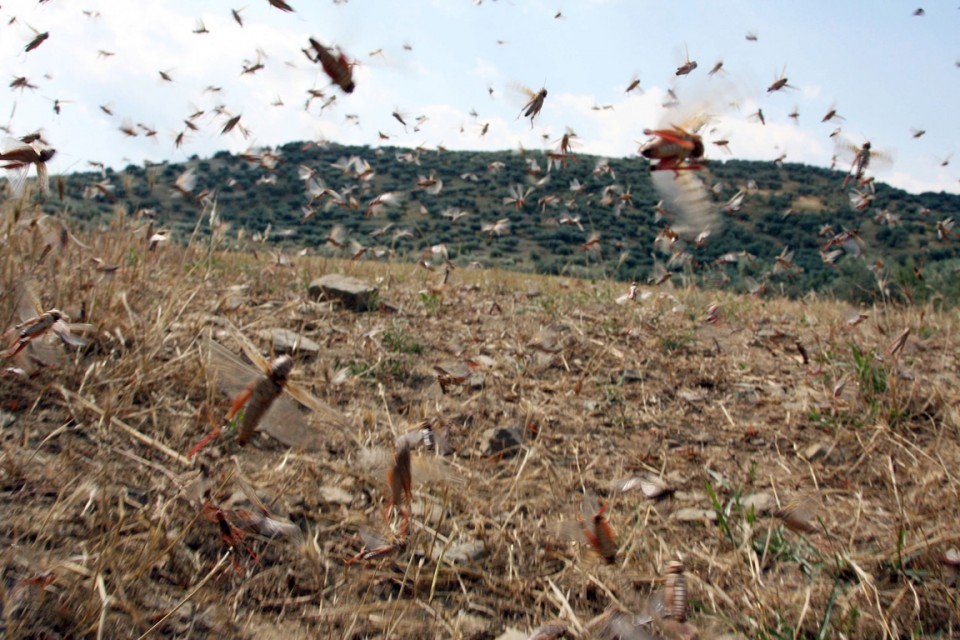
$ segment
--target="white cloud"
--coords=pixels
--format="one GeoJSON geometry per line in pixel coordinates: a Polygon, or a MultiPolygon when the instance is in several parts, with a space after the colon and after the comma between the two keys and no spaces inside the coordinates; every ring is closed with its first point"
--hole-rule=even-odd
{"type": "MultiPolygon", "coordinates": [[[[19,20],[5,27],[0,49],[11,75],[28,77],[40,89],[7,94],[18,105],[9,125],[16,136],[41,128],[58,151],[50,171],[83,170],[87,158],[119,167],[126,162],[181,160],[193,154],[207,156],[221,149],[239,151],[254,143],[273,144],[318,137],[351,144],[378,144],[378,130],[392,136],[385,144],[493,150],[553,147],[567,125],[578,133],[581,153],[634,157],[645,129],[677,124],[693,111],[706,110],[722,114],[704,137],[729,136],[734,158],[773,159],[786,152],[788,160],[828,166],[834,148],[828,136],[834,125],[819,123],[831,99],[839,98],[851,132],[865,126],[879,139],[881,126],[865,123],[845,85],[829,86],[830,74],[803,77],[801,61],[788,61],[788,74],[800,91],[767,95],[764,91],[784,60],[768,63],[762,77],[751,75],[751,61],[728,50],[729,75],[705,76],[717,51],[690,77],[675,79],[671,48],[649,33],[665,60],[641,58],[621,64],[598,63],[584,71],[561,67],[578,81],[550,94],[532,129],[528,120],[517,117],[524,99],[514,100],[508,87],[517,78],[560,84],[551,64],[573,48],[596,47],[597,54],[616,43],[611,24],[598,23],[582,34],[583,42],[550,40],[602,13],[629,14],[627,6],[593,6],[589,15],[578,16],[571,5],[569,21],[553,21],[555,10],[569,8],[540,1],[517,6],[504,2],[462,7],[441,3],[416,20],[386,3],[367,10],[394,16],[382,26],[358,22],[359,8],[303,3],[293,15],[277,11],[261,1],[245,8],[243,29],[230,16],[229,5],[170,0],[140,3],[87,0],[83,3],[10,0],[1,4],[19,20]],[[311,33],[322,39],[335,37],[363,62],[354,69],[358,90],[349,96],[329,87],[329,78],[300,52],[311,33]],[[249,141],[236,134],[218,135],[224,119],[204,116],[184,149],[173,148],[173,137],[184,128],[184,119],[195,109],[211,110],[220,103],[253,132],[249,141]],[[487,49],[459,46],[465,20],[474,31],[481,24],[490,29],[487,49]],[[429,117],[418,132],[404,131],[389,113],[396,108],[429,117]],[[146,124],[159,130],[158,139],[126,138],[117,128],[125,121],[146,124]],[[336,103],[321,112],[318,100],[305,112],[306,91],[313,86],[338,97],[336,103]],[[242,61],[255,59],[257,47],[266,51],[265,68],[254,75],[240,75],[242,61]],[[684,108],[677,112],[662,109],[667,83],[672,81],[684,108]],[[22,49],[34,34],[26,24],[51,33],[51,38],[29,54],[22,49]],[[646,93],[622,91],[633,71],[640,73],[646,93]],[[761,105],[769,117],[765,127],[747,119],[761,105]],[[795,104],[801,108],[800,126],[785,117],[795,104]],[[399,43],[415,35],[415,51],[400,51],[399,43]],[[202,18],[210,34],[192,34],[198,17],[202,18]],[[173,84],[162,82],[157,71],[172,69],[173,84]],[[83,17],[82,8],[102,11],[99,20],[83,17]],[[210,83],[224,87],[220,94],[203,93],[210,83]],[[110,103],[116,116],[102,114],[98,105],[110,103]],[[370,58],[365,52],[383,47],[386,56],[370,58]],[[116,52],[112,58],[98,58],[98,48],[116,52]],[[657,66],[670,79],[657,86],[657,66]],[[359,116],[359,127],[344,120],[347,113],[359,116]],[[512,41],[509,48],[494,45],[499,36],[512,41]],[[62,114],[53,114],[53,99],[61,99],[62,114]],[[453,67],[454,75],[440,78],[440,69],[453,67]],[[473,105],[480,113],[476,120],[467,113],[473,105]],[[490,123],[487,135],[480,137],[482,123],[490,123]],[[492,100],[486,96],[487,85],[496,89],[492,100]],[[442,66],[435,51],[448,55],[442,66]],[[727,105],[740,101],[740,113],[727,105]],[[270,106],[280,96],[283,107],[270,106]],[[613,110],[595,110],[608,103],[613,110]]],[[[953,131],[938,131],[932,114],[895,128],[906,137],[909,126],[923,124],[931,134],[913,142],[893,172],[871,167],[879,176],[907,189],[931,188],[958,192],[954,166],[942,168],[930,158],[951,152],[957,139],[953,131]]],[[[709,156],[724,158],[708,145],[709,156]]]]}

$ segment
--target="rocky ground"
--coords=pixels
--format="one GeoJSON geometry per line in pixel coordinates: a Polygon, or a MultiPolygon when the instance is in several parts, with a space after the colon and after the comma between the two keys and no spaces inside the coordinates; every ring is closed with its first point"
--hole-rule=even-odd
{"type": "Polygon", "coordinates": [[[629,285],[457,268],[448,276],[413,265],[223,254],[201,243],[151,251],[129,222],[119,217],[109,232],[57,244],[41,222],[9,224],[0,299],[7,328],[55,306],[69,315],[86,346],[72,347],[52,332],[5,361],[0,384],[0,509],[2,628],[6,637],[385,637],[522,638],[551,621],[575,637],[950,637],[958,632],[960,606],[955,579],[960,459],[955,310],[887,306],[856,310],[830,301],[750,298],[667,283],[617,304],[629,285]],[[245,448],[238,445],[228,389],[260,376],[254,364],[228,366],[211,340],[243,362],[253,350],[268,359],[293,346],[292,390],[315,410],[280,402],[245,448]],[[388,472],[395,471],[396,437],[426,425],[441,445],[412,451],[412,497],[389,509],[388,472]],[[311,295],[309,283],[330,272],[354,276],[378,288],[368,311],[354,311],[330,294],[311,295]],[[685,610],[663,607],[676,581],[667,571],[680,560],[688,594],[685,610]],[[221,432],[188,457],[216,427],[221,432]]]}

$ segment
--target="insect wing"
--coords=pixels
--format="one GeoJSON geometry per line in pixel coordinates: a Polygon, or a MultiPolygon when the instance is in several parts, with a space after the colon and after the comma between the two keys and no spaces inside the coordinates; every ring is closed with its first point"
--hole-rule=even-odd
{"type": "MultiPolygon", "coordinates": [[[[260,422],[259,428],[283,444],[308,450],[318,450],[322,445],[318,434],[306,424],[302,414],[294,402],[285,396],[279,396],[272,404],[260,422]]],[[[215,369],[218,385],[228,395],[233,397],[245,391],[252,381],[262,378],[265,374],[244,362],[232,352],[213,340],[208,340],[204,345],[209,355],[211,366],[215,369]]]]}
{"type": "Polygon", "coordinates": [[[795,498],[779,509],[773,512],[774,516],[782,520],[788,528],[797,532],[811,534],[819,532],[819,527],[814,523],[819,504],[818,498],[814,495],[802,495],[795,498]]]}
{"type": "Polygon", "coordinates": [[[24,278],[18,285],[17,312],[21,322],[26,322],[42,314],[43,310],[40,302],[35,292],[36,282],[31,278],[24,278]]]}
{"type": "Polygon", "coordinates": [[[283,395],[276,399],[262,421],[260,429],[278,441],[288,446],[309,451],[320,450],[325,445],[319,430],[308,425],[303,414],[295,402],[288,397],[283,395]]]}
{"type": "Polygon", "coordinates": [[[345,429],[348,425],[344,416],[338,411],[306,390],[298,384],[288,382],[285,386],[288,393],[299,402],[303,405],[320,415],[324,421],[334,424],[345,429]]]}
{"type": "Polygon", "coordinates": [[[218,385],[228,395],[232,397],[240,393],[254,380],[264,375],[263,371],[259,371],[251,365],[244,362],[230,350],[213,340],[207,340],[204,346],[209,356],[210,362],[216,373],[218,385]]]}
{"type": "MultiPolygon", "coordinates": [[[[86,347],[89,343],[87,339],[73,333],[70,325],[59,319],[52,327],[52,331],[68,346],[80,348],[86,347]]],[[[92,325],[86,324],[73,325],[73,329],[88,331],[93,330],[92,325]]]]}
{"type": "Polygon", "coordinates": [[[676,218],[672,227],[676,232],[687,239],[693,239],[707,228],[715,235],[722,225],[722,219],[717,209],[712,201],[704,184],[692,171],[664,171],[652,173],[651,178],[664,203],[665,208],[675,213],[676,218]]]}
{"type": "Polygon", "coordinates": [[[270,361],[261,354],[259,350],[247,337],[234,328],[231,333],[237,341],[247,358],[258,368],[260,373],[266,374],[270,368],[270,361]]]}

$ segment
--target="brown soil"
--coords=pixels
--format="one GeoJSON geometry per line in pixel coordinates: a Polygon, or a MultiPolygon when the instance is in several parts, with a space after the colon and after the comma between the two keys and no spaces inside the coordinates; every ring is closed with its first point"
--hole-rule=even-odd
{"type": "MultiPolygon", "coordinates": [[[[44,237],[27,224],[9,225],[0,310],[8,328],[18,323],[17,302],[25,285],[33,288],[43,309],[59,307],[76,320],[84,303],[91,344],[78,352],[52,340],[53,366],[38,366],[41,348],[31,344],[0,378],[2,631],[9,638],[42,637],[523,637],[540,624],[561,619],[572,635],[615,633],[591,620],[607,611],[649,612],[664,587],[668,560],[683,559],[688,590],[687,621],[705,637],[946,637],[958,633],[960,606],[944,556],[958,541],[960,430],[957,390],[957,312],[928,308],[872,308],[862,325],[847,327],[848,308],[812,298],[799,303],[677,288],[645,289],[641,300],[617,306],[626,285],[457,269],[439,290],[440,274],[410,265],[295,258],[292,267],[275,266],[275,259],[168,246],[153,254],[121,217],[111,231],[43,254],[44,237]],[[298,331],[322,346],[317,357],[295,356],[294,381],[343,415],[345,427],[328,416],[305,416],[321,438],[319,451],[298,451],[260,433],[243,449],[228,428],[190,460],[186,456],[231,407],[201,349],[210,336],[239,355],[238,333],[269,358],[271,327],[298,331]],[[365,547],[360,530],[396,535],[386,520],[386,467],[395,437],[428,419],[455,449],[448,457],[417,453],[407,547],[349,564],[365,547]],[[361,315],[306,296],[309,280],[331,271],[355,275],[378,285],[382,309],[361,315]],[[589,496],[598,496],[619,545],[611,565],[577,539],[576,519],[589,496]],[[242,487],[251,487],[275,519],[294,523],[298,532],[275,540],[250,530],[225,540],[215,509],[224,509],[230,533],[245,531],[236,521],[239,508],[255,511],[242,487]],[[663,478],[677,493],[659,502],[610,489],[614,481],[646,475],[663,478]],[[524,439],[518,450],[484,456],[483,432],[494,427],[513,427],[524,439]],[[797,533],[771,511],[796,499],[812,533],[797,533]],[[440,387],[436,365],[452,370],[469,362],[468,374],[440,387]],[[93,255],[120,268],[112,275],[96,270],[93,255]],[[713,302],[720,304],[717,324],[703,321],[713,302]],[[903,350],[892,349],[896,336],[910,328],[903,350]]],[[[678,637],[668,620],[653,621],[633,637],[678,637]]]]}

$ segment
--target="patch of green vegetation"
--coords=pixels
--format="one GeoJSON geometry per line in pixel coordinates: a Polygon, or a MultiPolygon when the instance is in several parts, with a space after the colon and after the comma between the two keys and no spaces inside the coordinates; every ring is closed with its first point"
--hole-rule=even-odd
{"type": "MultiPolygon", "coordinates": [[[[788,162],[780,168],[763,161],[730,160],[711,163],[704,176],[707,183],[741,184],[751,177],[760,187],[748,197],[750,216],[727,219],[726,230],[697,251],[698,264],[710,265],[726,254],[744,255],[740,261],[721,267],[733,290],[743,290],[746,275],[759,280],[786,246],[796,252],[795,261],[803,272],[770,275],[771,290],[782,288],[788,296],[802,296],[813,290],[853,301],[873,302],[884,298],[868,265],[878,256],[888,264],[891,299],[918,302],[938,300],[949,305],[960,303],[960,279],[953,270],[959,260],[956,247],[938,237],[919,211],[924,207],[948,216],[960,210],[960,196],[944,193],[911,194],[877,183],[878,205],[899,215],[903,225],[894,228],[876,224],[850,208],[844,192],[837,189],[837,172],[788,162]],[[839,228],[856,228],[872,254],[865,259],[844,258],[836,265],[825,264],[820,257],[821,240],[816,232],[825,222],[839,228]],[[817,207],[800,215],[782,215],[800,197],[817,201],[817,207]],[[922,267],[923,280],[915,274],[922,267]]],[[[197,211],[168,187],[187,166],[194,168],[200,184],[231,184],[218,191],[218,215],[251,232],[265,228],[268,219],[275,229],[297,232],[271,235],[268,242],[283,249],[322,245],[330,224],[342,224],[351,235],[362,236],[382,226],[383,220],[356,217],[348,208],[330,208],[322,219],[302,222],[299,165],[326,166],[346,155],[367,158],[375,176],[370,183],[373,191],[407,190],[415,174],[411,168],[394,160],[396,153],[410,150],[384,146],[380,155],[368,147],[334,144],[319,147],[292,141],[275,149],[285,160],[275,169],[276,185],[258,184],[259,173],[238,156],[223,151],[208,159],[193,157],[187,163],[166,165],[152,171],[155,186],[148,188],[145,169],[131,165],[120,172],[109,171],[108,177],[116,187],[117,204],[81,198],[85,186],[102,178],[94,172],[65,175],[65,204],[77,222],[92,227],[125,212],[149,208],[157,211],[156,224],[173,230],[175,238],[201,240],[211,237],[210,224],[197,225],[197,211]]],[[[451,258],[462,264],[477,259],[492,261],[490,266],[549,273],[643,281],[651,274],[654,258],[645,250],[655,238],[654,205],[658,199],[646,163],[628,159],[610,159],[619,182],[632,185],[633,204],[618,213],[608,207],[593,207],[590,212],[591,228],[605,239],[619,239],[623,244],[620,263],[612,264],[621,250],[605,247],[602,261],[576,249],[584,240],[584,232],[564,224],[550,229],[528,222],[532,204],[523,212],[506,212],[515,224],[511,234],[487,244],[478,241],[479,216],[454,224],[445,220],[425,220],[402,208],[388,212],[387,219],[402,227],[418,226],[418,242],[405,239],[391,247],[399,258],[419,255],[423,247],[443,242],[451,249],[451,258]]],[[[416,172],[455,175],[475,171],[495,161],[504,162],[503,175],[518,180],[524,173],[526,160],[542,152],[530,151],[524,156],[503,152],[453,151],[442,154],[423,154],[416,172]]],[[[498,208],[505,180],[483,176],[475,183],[451,186],[430,199],[431,209],[458,208],[478,211],[498,208]]],[[[565,170],[569,176],[588,182],[592,158],[582,155],[582,162],[565,170]]],[[[349,185],[350,178],[330,175],[329,186],[337,191],[349,185]]],[[[698,279],[715,269],[697,268],[685,273],[698,279]]],[[[330,246],[318,250],[325,255],[343,253],[330,246]]]]}
{"type": "Polygon", "coordinates": [[[886,373],[876,360],[874,349],[864,353],[855,344],[851,344],[851,351],[854,362],[856,376],[859,383],[858,387],[865,400],[872,405],[887,391],[888,386],[886,373]]]}
{"type": "Polygon", "coordinates": [[[657,337],[662,351],[667,355],[686,350],[695,342],[695,337],[691,332],[668,335],[661,335],[657,337]]]}
{"type": "Polygon", "coordinates": [[[424,345],[408,334],[401,331],[389,331],[384,334],[382,341],[383,345],[391,352],[401,354],[421,355],[424,351],[424,345]]]}
{"type": "Polygon", "coordinates": [[[820,412],[817,408],[812,408],[808,414],[808,418],[813,424],[836,433],[845,428],[861,429],[865,424],[863,415],[858,412],[851,414],[836,412],[820,412]]]}
{"type": "Polygon", "coordinates": [[[434,317],[438,316],[442,306],[442,295],[438,292],[432,291],[430,292],[421,292],[419,297],[421,303],[424,307],[428,316],[434,317]]]}

